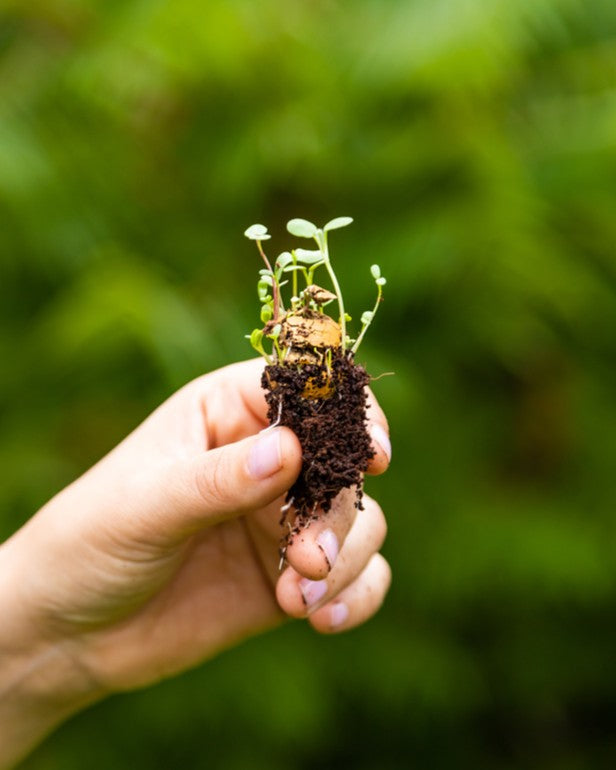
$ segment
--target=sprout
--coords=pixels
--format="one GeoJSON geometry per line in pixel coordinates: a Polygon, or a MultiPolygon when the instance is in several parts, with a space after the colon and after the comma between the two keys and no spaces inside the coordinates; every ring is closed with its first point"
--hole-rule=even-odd
{"type": "Polygon", "coordinates": [[[250,342],[252,346],[259,354],[263,356],[268,364],[272,364],[272,360],[270,356],[265,350],[263,346],[263,339],[264,333],[262,329],[255,328],[249,337],[250,342]]]}
{"type": "Polygon", "coordinates": [[[323,227],[323,231],[327,232],[334,229],[338,229],[347,226],[353,222],[353,219],[350,217],[337,217],[329,222],[323,227]]]}
{"type": "Polygon", "coordinates": [[[256,241],[269,239],[271,236],[267,232],[267,228],[260,224],[252,224],[243,234],[248,238],[256,241]]]}
{"type": "Polygon", "coordinates": [[[371,274],[375,281],[377,288],[377,296],[375,304],[371,311],[365,311],[361,317],[362,328],[360,333],[354,342],[351,348],[351,352],[355,354],[364,337],[366,331],[373,320],[382,299],[382,286],[386,284],[386,279],[381,276],[380,266],[374,263],[370,269],[371,274]]]}
{"type": "Polygon", "coordinates": [[[276,261],[275,266],[279,269],[284,269],[288,265],[293,263],[294,259],[292,254],[288,252],[282,252],[278,257],[276,261]]]}
{"type": "Polygon", "coordinates": [[[287,224],[287,229],[289,233],[298,237],[311,238],[315,237],[317,230],[316,225],[306,220],[298,218],[290,220],[287,224]]]}
{"type": "Polygon", "coordinates": [[[299,312],[301,305],[322,311],[323,306],[336,299],[338,303],[342,350],[354,355],[375,315],[382,298],[382,287],[387,283],[378,264],[373,264],[369,269],[377,288],[377,297],[373,309],[365,311],[361,316],[361,331],[355,339],[347,335],[346,325],[352,321],[351,316],[345,311],[342,293],[330,260],[328,246],[328,232],[348,226],[353,221],[351,217],[338,217],[331,220],[321,229],[306,219],[294,218],[287,223],[287,230],[293,235],[303,238],[313,238],[318,248],[314,249],[299,248],[280,253],[276,259],[273,270],[260,242],[270,238],[266,227],[260,224],[254,224],[245,231],[245,236],[255,242],[266,267],[259,270],[258,294],[261,305],[260,318],[266,329],[252,331],[250,337],[251,345],[270,362],[277,356],[279,363],[283,363],[287,350],[282,351],[278,341],[282,328],[281,322],[286,315],[280,289],[291,281],[291,313],[299,312]],[[314,272],[322,266],[326,269],[334,289],[334,294],[315,286],[314,272]],[[263,342],[266,338],[272,341],[273,348],[271,356],[264,351],[263,342]],[[298,283],[302,276],[305,281],[305,289],[301,290],[298,283]],[[289,281],[280,282],[284,273],[289,273],[289,281]],[[314,289],[318,289],[324,294],[314,295],[314,289]]]}
{"type": "Polygon", "coordinates": [[[294,250],[294,254],[298,262],[308,265],[313,265],[323,260],[323,254],[321,250],[308,250],[299,248],[294,250]]]}

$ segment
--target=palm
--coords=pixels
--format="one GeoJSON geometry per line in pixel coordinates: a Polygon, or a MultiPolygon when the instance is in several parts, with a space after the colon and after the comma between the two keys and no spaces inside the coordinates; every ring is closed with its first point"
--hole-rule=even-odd
{"type": "MultiPolygon", "coordinates": [[[[113,689],[130,688],[193,665],[239,638],[283,620],[273,592],[277,569],[278,514],[280,501],[251,515],[213,524],[201,531],[171,543],[161,542],[153,525],[151,540],[139,522],[126,517],[121,542],[116,531],[113,540],[98,542],[95,558],[80,566],[85,586],[83,607],[68,607],[64,615],[78,618],[78,626],[90,626],[89,662],[97,677],[113,689]],[[88,573],[93,564],[97,588],[95,603],[87,589],[88,573]],[[100,586],[101,571],[106,576],[105,591],[100,586]],[[125,578],[127,569],[131,577],[127,585],[125,578]]],[[[142,494],[136,468],[149,468],[147,477],[171,463],[241,439],[265,428],[265,404],[259,388],[259,367],[256,362],[226,369],[195,381],[171,398],[90,473],[94,474],[116,473],[121,466],[124,477],[136,478],[135,497],[142,494]]]]}

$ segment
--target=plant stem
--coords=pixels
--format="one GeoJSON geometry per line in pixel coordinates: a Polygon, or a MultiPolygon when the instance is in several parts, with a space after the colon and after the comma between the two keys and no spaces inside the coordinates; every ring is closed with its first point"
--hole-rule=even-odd
{"type": "MultiPolygon", "coordinates": [[[[298,280],[297,276],[298,270],[292,270],[292,296],[297,298],[298,294],[298,280]]],[[[297,260],[294,251],[291,252],[293,259],[293,266],[297,266],[297,260]]]]}
{"type": "Polygon", "coordinates": [[[377,293],[377,298],[374,307],[372,311],[372,315],[369,322],[364,325],[351,350],[351,353],[354,355],[358,349],[364,336],[366,331],[372,322],[373,318],[376,313],[382,297],[382,287],[379,285],[377,285],[378,292],[377,293]]]}
{"type": "Polygon", "coordinates": [[[325,265],[333,285],[335,293],[337,297],[339,308],[342,343],[342,350],[346,351],[346,316],[344,306],[342,293],[336,276],[330,262],[327,240],[327,234],[319,230],[315,238],[322,251],[325,265]]]}
{"type": "Polygon", "coordinates": [[[284,307],[281,308],[282,305],[278,283],[276,276],[266,255],[262,247],[260,239],[256,243],[261,256],[263,258],[264,262],[272,277],[272,290],[273,312],[273,320],[278,320],[280,308],[284,313],[284,307]]]}

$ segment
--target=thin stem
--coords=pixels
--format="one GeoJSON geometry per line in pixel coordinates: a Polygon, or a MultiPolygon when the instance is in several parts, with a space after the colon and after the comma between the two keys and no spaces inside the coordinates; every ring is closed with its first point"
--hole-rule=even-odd
{"type": "Polygon", "coordinates": [[[352,348],[351,349],[351,353],[354,355],[358,349],[368,328],[372,322],[373,318],[376,313],[382,297],[382,286],[377,284],[377,289],[378,289],[376,302],[372,311],[372,315],[369,322],[364,325],[352,348]]]}
{"type": "MultiPolygon", "coordinates": [[[[298,280],[297,276],[298,270],[292,270],[292,296],[297,298],[298,294],[298,280]]],[[[293,259],[293,265],[294,267],[298,264],[296,258],[294,251],[291,252],[293,259]]]]}
{"type": "Polygon", "coordinates": [[[282,303],[277,278],[263,249],[260,240],[256,240],[257,246],[263,260],[272,277],[272,286],[273,316],[273,320],[278,320],[280,308],[284,313],[284,307],[281,307],[282,303]]]}
{"type": "Polygon", "coordinates": [[[336,276],[330,262],[327,240],[327,234],[321,231],[314,237],[322,251],[325,265],[333,285],[335,293],[337,297],[339,307],[342,344],[343,351],[346,350],[346,316],[344,306],[342,293],[336,276]]]}

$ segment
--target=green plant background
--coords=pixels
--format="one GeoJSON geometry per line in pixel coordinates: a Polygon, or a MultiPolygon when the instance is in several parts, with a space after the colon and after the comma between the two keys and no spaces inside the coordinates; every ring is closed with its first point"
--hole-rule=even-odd
{"type": "Polygon", "coordinates": [[[615,766],[616,650],[616,3],[612,0],[212,0],[83,0],[5,1],[0,12],[0,533],[5,538],[54,493],[100,457],[178,386],[202,372],[252,355],[244,336],[259,319],[254,279],[261,263],[242,231],[256,220],[269,226],[274,253],[289,247],[283,224],[295,215],[319,222],[351,214],[354,226],[331,236],[332,255],[354,319],[371,305],[374,289],[368,266],[378,261],[388,279],[385,302],[359,354],[374,376],[394,370],[373,386],[390,417],[395,459],[388,475],[367,484],[389,515],[387,553],[395,579],[385,607],[370,624],[345,636],[323,639],[298,622],[243,645],[196,670],[142,692],[117,696],[72,719],[23,763],[28,770],[171,768],[531,768],[572,770],[615,766]]]}

